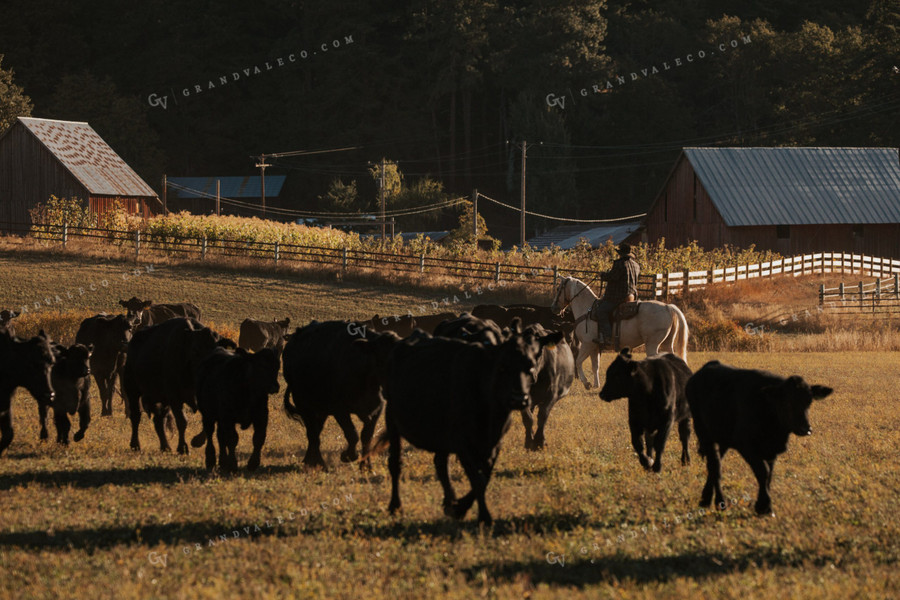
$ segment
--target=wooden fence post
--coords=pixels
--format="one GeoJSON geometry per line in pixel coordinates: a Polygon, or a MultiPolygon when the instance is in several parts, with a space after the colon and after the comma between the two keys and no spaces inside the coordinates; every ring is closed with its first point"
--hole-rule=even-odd
{"type": "Polygon", "coordinates": [[[860,308],[861,310],[863,308],[864,300],[864,290],[863,283],[861,280],[858,284],[858,292],[859,296],[860,308]]]}
{"type": "Polygon", "coordinates": [[[280,244],[277,240],[275,243],[274,250],[274,259],[276,266],[279,262],[280,258],[280,244]]]}
{"type": "Polygon", "coordinates": [[[880,279],[876,279],[875,286],[875,297],[880,299],[881,295],[881,281],[880,279]]]}
{"type": "Polygon", "coordinates": [[[823,307],[824,307],[825,288],[824,284],[820,284],[819,289],[819,305],[823,307]]]}
{"type": "Polygon", "coordinates": [[[348,259],[348,250],[345,246],[343,249],[342,256],[342,269],[346,271],[348,259]]]}
{"type": "Polygon", "coordinates": [[[135,260],[137,261],[139,257],[140,251],[140,243],[141,239],[140,230],[136,230],[135,233],[135,260]]]}
{"type": "Polygon", "coordinates": [[[840,299],[842,303],[844,302],[845,298],[844,299],[845,293],[844,282],[840,282],[839,287],[839,291],[840,299]]]}
{"type": "Polygon", "coordinates": [[[204,235],[201,241],[201,259],[204,260],[206,259],[208,248],[208,239],[206,235],[204,235]]]}
{"type": "Polygon", "coordinates": [[[67,248],[68,234],[68,230],[67,221],[64,221],[63,225],[62,234],[62,242],[63,248],[67,248]]]}
{"type": "Polygon", "coordinates": [[[425,268],[425,255],[423,252],[420,256],[420,272],[424,274],[425,268]]]}
{"type": "Polygon", "coordinates": [[[553,270],[553,289],[556,290],[558,285],[558,265],[554,265],[553,270]]]}
{"type": "Polygon", "coordinates": [[[894,293],[896,299],[900,299],[900,274],[895,273],[893,277],[893,281],[894,293]]]}
{"type": "Polygon", "coordinates": [[[501,263],[497,262],[495,266],[495,282],[499,283],[500,279],[500,275],[501,263]]]}

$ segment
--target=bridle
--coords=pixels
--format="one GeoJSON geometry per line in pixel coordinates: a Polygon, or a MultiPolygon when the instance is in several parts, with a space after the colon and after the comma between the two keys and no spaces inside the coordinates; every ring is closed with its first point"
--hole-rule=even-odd
{"type": "MultiPolygon", "coordinates": [[[[589,284],[584,284],[584,287],[578,292],[570,299],[567,298],[565,305],[559,309],[559,313],[561,314],[569,307],[576,297],[589,288],[589,284]]],[[[566,279],[571,280],[573,278],[567,277],[562,281],[557,291],[556,295],[554,299],[554,304],[558,303],[559,297],[561,292],[566,289],[567,285],[565,280],[566,279]]],[[[596,279],[596,275],[591,281],[592,282],[596,279]]],[[[568,296],[568,293],[565,294],[568,296]]]]}

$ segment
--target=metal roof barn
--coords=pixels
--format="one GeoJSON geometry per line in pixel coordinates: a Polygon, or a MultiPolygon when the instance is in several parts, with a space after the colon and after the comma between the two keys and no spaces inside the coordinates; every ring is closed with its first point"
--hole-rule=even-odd
{"type": "Polygon", "coordinates": [[[157,195],[87,123],[20,117],[0,137],[0,227],[10,228],[10,224],[29,224],[28,210],[37,204],[46,202],[52,194],[58,197],[77,197],[88,202],[91,212],[99,216],[111,207],[118,198],[130,213],[148,216],[162,208],[157,195]]]}
{"type": "Polygon", "coordinates": [[[684,148],[648,212],[640,239],[649,243],[664,238],[670,247],[695,242],[705,248],[715,248],[727,244],[745,248],[751,246],[791,255],[822,251],[847,252],[900,259],[900,152],[895,148],[684,148]]]}

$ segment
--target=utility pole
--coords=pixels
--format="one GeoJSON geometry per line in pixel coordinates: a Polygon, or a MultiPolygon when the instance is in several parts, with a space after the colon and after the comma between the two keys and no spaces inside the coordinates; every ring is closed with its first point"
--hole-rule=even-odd
{"type": "Polygon", "coordinates": [[[380,167],[380,186],[381,226],[381,236],[382,244],[385,240],[386,236],[386,231],[385,214],[386,210],[385,201],[385,174],[386,162],[383,156],[380,167]]]}
{"type": "Polygon", "coordinates": [[[478,239],[477,208],[478,194],[477,189],[474,189],[472,194],[473,216],[473,239],[476,251],[478,247],[478,239]]]}
{"type": "Polygon", "coordinates": [[[216,216],[220,216],[220,180],[217,179],[216,184],[216,199],[215,212],[216,216]]]}
{"type": "Polygon", "coordinates": [[[167,175],[163,173],[162,180],[162,193],[163,215],[167,214],[167,175]]]}
{"type": "Polygon", "coordinates": [[[261,169],[261,189],[262,211],[261,218],[265,219],[266,200],[265,187],[265,168],[273,165],[270,165],[265,162],[266,153],[259,156],[259,161],[255,166],[261,169]]]}
{"type": "Polygon", "coordinates": [[[526,185],[526,162],[527,144],[524,139],[521,143],[522,158],[521,181],[521,205],[520,228],[520,248],[524,247],[525,243],[525,218],[526,214],[525,209],[526,185]]]}

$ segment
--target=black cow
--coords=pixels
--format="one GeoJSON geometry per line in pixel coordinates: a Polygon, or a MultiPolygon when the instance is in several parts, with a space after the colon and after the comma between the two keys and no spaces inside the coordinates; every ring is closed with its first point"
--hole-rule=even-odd
{"type": "MultiPolygon", "coordinates": [[[[532,405],[528,408],[520,410],[525,432],[525,448],[531,450],[543,449],[545,441],[544,431],[549,414],[558,400],[567,394],[574,379],[574,359],[572,351],[564,342],[554,346],[545,346],[537,363],[537,379],[532,389],[532,405]],[[538,415],[537,429],[532,434],[534,423],[534,410],[538,415]]],[[[502,329],[490,319],[480,319],[464,312],[459,318],[444,322],[435,329],[435,335],[491,345],[498,345],[515,333],[521,332],[521,320],[513,319],[510,327],[502,329]]],[[[535,323],[528,326],[538,337],[550,333],[539,324],[535,323]]]]}
{"type": "Polygon", "coordinates": [[[574,323],[567,312],[565,318],[555,314],[547,307],[529,304],[512,304],[508,305],[478,305],[472,311],[473,315],[479,318],[492,320],[501,327],[508,327],[515,318],[519,318],[524,326],[535,324],[539,324],[549,331],[560,331],[564,333],[566,340],[573,350],[577,349],[578,342],[577,337],[573,335],[574,323]]]}
{"type": "Polygon", "coordinates": [[[42,329],[38,335],[28,340],[19,339],[6,333],[0,333],[0,456],[10,444],[14,435],[11,414],[11,401],[13,393],[17,387],[22,386],[35,398],[40,406],[48,406],[52,404],[54,396],[50,375],[55,360],[48,338],[42,329]]]}
{"type": "Polygon", "coordinates": [[[280,358],[284,348],[285,340],[290,322],[289,317],[281,321],[274,320],[270,322],[247,318],[241,323],[238,343],[238,347],[255,352],[267,347],[274,351],[276,358],[280,358]]]}
{"type": "Polygon", "coordinates": [[[714,495],[717,506],[723,509],[726,505],[721,488],[721,457],[732,447],[749,463],[759,484],[758,496],[755,505],[756,514],[771,514],[770,486],[775,461],[778,455],[786,451],[789,435],[808,436],[811,432],[807,413],[813,399],[821,399],[831,395],[832,388],[819,385],[809,385],[799,376],[782,377],[765,371],[734,368],[712,360],[695,373],[687,383],[686,391],[699,443],[699,453],[707,459],[707,480],[702,492],[700,506],[709,507],[714,495]]]}
{"type": "Polygon", "coordinates": [[[217,348],[200,362],[197,377],[197,400],[203,423],[203,431],[192,439],[191,445],[198,447],[206,441],[206,469],[213,469],[216,464],[216,454],[212,436],[216,428],[219,445],[219,464],[223,471],[236,471],[237,467],[235,452],[238,441],[237,424],[244,430],[253,425],[253,451],[247,465],[248,470],[255,470],[259,466],[262,446],[265,442],[268,422],[268,395],[279,392],[278,378],[279,362],[272,349],[266,348],[251,354],[240,348],[234,352],[221,348],[217,348]]]}
{"type": "Polygon", "coordinates": [[[681,464],[686,465],[690,463],[688,446],[691,432],[690,421],[690,412],[685,394],[685,386],[692,373],[687,364],[680,358],[672,354],[665,354],[640,361],[633,360],[630,348],[624,348],[607,369],[605,383],[599,394],[601,399],[608,402],[624,397],[628,398],[628,418],[632,444],[642,466],[658,473],[662,470],[662,455],[672,424],[677,424],[682,447],[681,464]]]}
{"type": "Polygon", "coordinates": [[[410,335],[415,327],[415,318],[411,315],[398,315],[381,317],[377,314],[370,320],[364,324],[369,331],[380,332],[391,331],[402,337],[406,337],[410,335]]]}
{"type": "Polygon", "coordinates": [[[136,328],[141,329],[179,317],[193,318],[200,322],[201,314],[200,308],[191,303],[183,303],[153,304],[153,300],[140,300],[134,296],[128,300],[120,300],[119,304],[126,309],[128,318],[140,320],[136,328]]]}
{"type": "MultiPolygon", "coordinates": [[[[124,365],[127,346],[132,337],[133,323],[124,315],[111,316],[113,315],[99,314],[82,321],[76,334],[75,343],[94,347],[90,359],[90,368],[99,391],[101,403],[101,416],[112,416],[112,400],[115,389],[115,382],[118,375],[121,384],[122,369],[124,365]]],[[[130,415],[128,402],[125,403],[126,417],[130,415]]]]}
{"type": "Polygon", "coordinates": [[[320,449],[320,435],[328,416],[334,416],[345,435],[348,447],[339,455],[343,462],[358,460],[357,443],[361,441],[363,455],[368,453],[377,421],[383,410],[383,402],[380,392],[374,357],[353,343],[357,340],[379,337],[363,324],[344,321],[312,322],[306,326],[297,329],[285,346],[283,354],[283,371],[286,384],[284,407],[290,417],[305,424],[308,446],[303,461],[305,465],[326,467],[320,449]],[[351,417],[354,413],[364,424],[358,435],[351,417]]]}
{"type": "Polygon", "coordinates": [[[420,332],[404,341],[386,335],[368,343],[372,353],[378,355],[386,403],[386,432],[380,437],[376,450],[389,444],[389,468],[393,482],[389,510],[392,514],[400,508],[399,483],[401,468],[401,436],[416,447],[435,453],[434,464],[444,492],[444,513],[462,519],[474,501],[478,502],[480,522],[490,524],[492,519],[485,502],[485,492],[499,451],[501,438],[508,428],[511,411],[526,408],[530,405],[530,393],[536,374],[536,363],[544,346],[557,343],[563,338],[559,332],[540,337],[529,330],[512,336],[496,346],[431,336],[420,332]],[[448,458],[451,453],[457,456],[472,486],[470,493],[457,500],[448,475],[448,458]]]}
{"type": "Polygon", "coordinates": [[[126,398],[130,405],[130,415],[132,426],[131,449],[140,450],[138,430],[141,419],[141,407],[152,417],[162,452],[171,450],[163,427],[165,416],[171,409],[178,432],[178,453],[188,454],[188,446],[185,440],[186,421],[183,411],[184,404],[196,411],[195,379],[200,362],[220,344],[219,336],[194,319],[179,317],[135,332],[129,346],[123,372],[123,386],[126,398]]]}
{"type": "MultiPolygon", "coordinates": [[[[525,448],[531,450],[543,450],[545,441],[544,431],[550,412],[557,402],[568,394],[575,377],[575,363],[573,353],[568,343],[564,340],[557,345],[545,345],[537,364],[538,376],[531,390],[532,406],[521,411],[522,420],[525,431],[525,448]],[[532,437],[533,413],[537,410],[537,426],[532,437]]],[[[525,329],[530,329],[540,336],[550,333],[539,324],[532,324],[525,329]]]]}
{"type": "MultiPolygon", "coordinates": [[[[51,371],[51,380],[55,394],[53,405],[54,422],[57,434],[57,443],[68,446],[71,427],[69,416],[79,413],[79,428],[73,436],[75,442],[82,440],[90,422],[90,370],[89,361],[93,347],[77,343],[67,348],[60,344],[53,345],[55,361],[51,371]]],[[[47,405],[39,405],[40,439],[48,439],[48,433],[46,426],[47,416],[47,405]]]]}
{"type": "Polygon", "coordinates": [[[0,311],[0,334],[5,332],[11,336],[15,336],[15,329],[14,324],[10,321],[20,315],[20,313],[4,309],[5,310],[0,311]]]}
{"type": "Polygon", "coordinates": [[[426,315],[416,316],[414,319],[414,326],[428,333],[433,334],[435,328],[445,321],[456,319],[459,315],[456,313],[446,312],[433,315],[426,315]]]}

